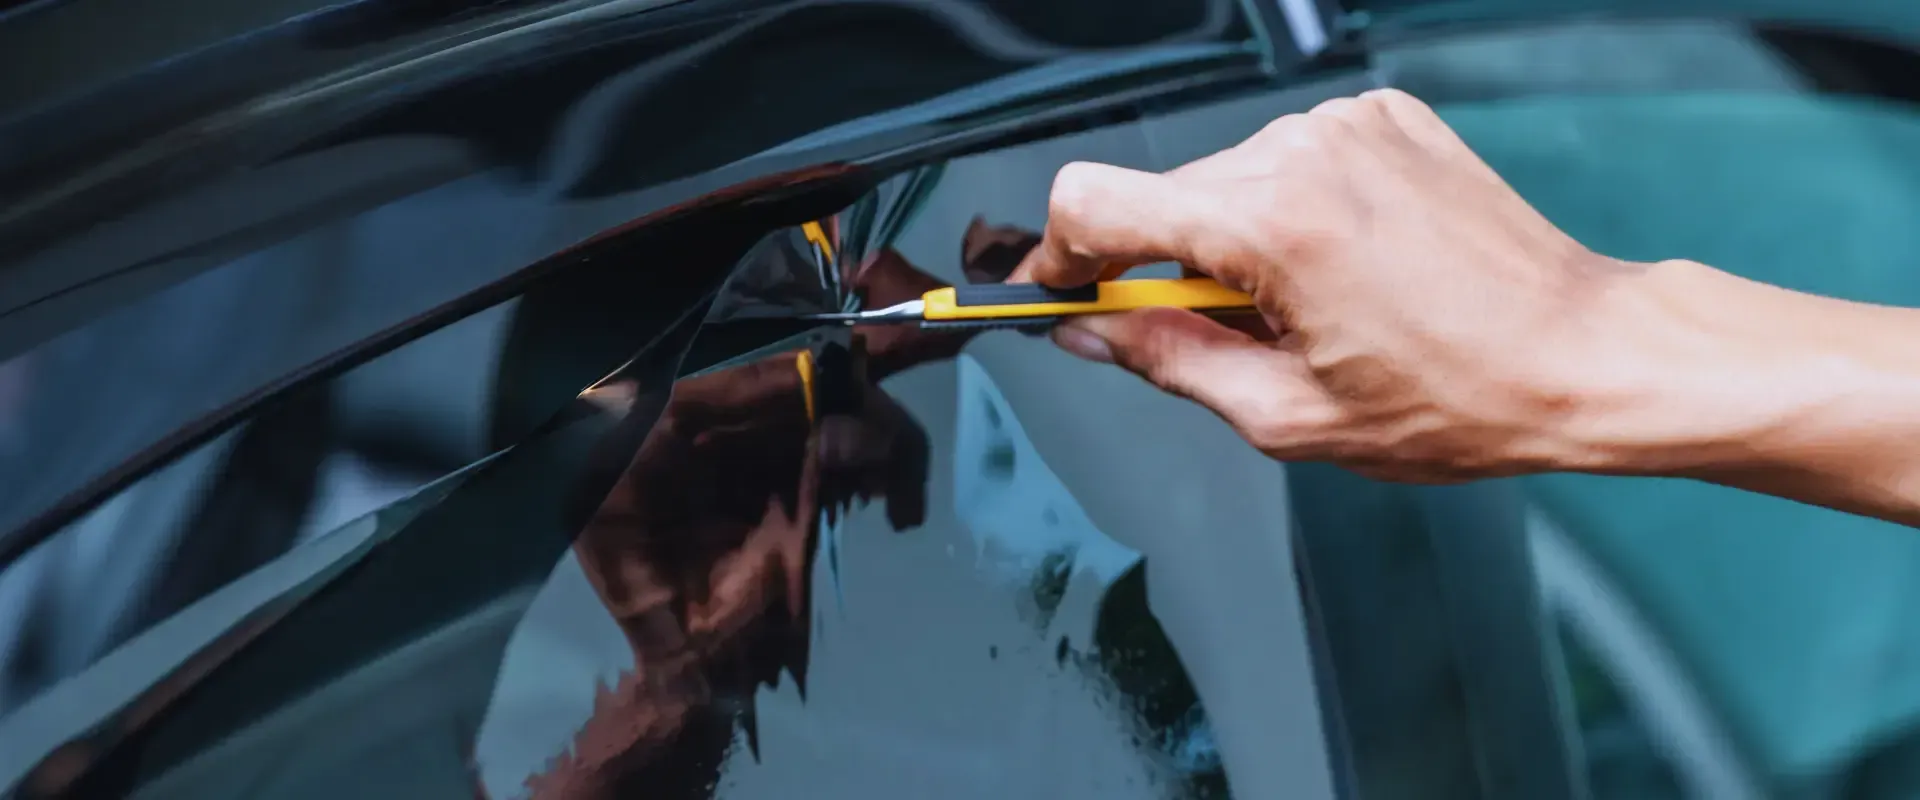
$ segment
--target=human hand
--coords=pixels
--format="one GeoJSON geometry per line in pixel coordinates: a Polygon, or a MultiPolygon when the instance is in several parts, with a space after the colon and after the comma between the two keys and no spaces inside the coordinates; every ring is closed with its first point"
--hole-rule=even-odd
{"type": "Polygon", "coordinates": [[[1423,103],[1403,93],[1383,89],[1277,119],[1242,144],[1160,175],[1080,162],[1061,169],[1054,185],[1043,243],[1026,258],[1012,278],[1065,287],[1112,277],[1139,265],[1171,260],[1253,295],[1277,341],[1267,342],[1188,311],[1162,308],[1085,318],[1056,330],[1056,341],[1083,357],[1111,361],[1219,413],[1246,439],[1277,459],[1332,461],[1378,478],[1433,482],[1552,469],[1605,468],[1588,442],[1598,436],[1602,409],[1655,368],[1645,354],[1689,335],[1671,297],[1699,264],[1632,264],[1598,255],[1563,233],[1527,204],[1423,103]]]}
{"type": "MultiPolygon", "coordinates": [[[[859,328],[867,338],[875,381],[914,365],[955,357],[982,329],[932,329],[909,325],[878,325],[859,328]]],[[[990,224],[978,216],[970,221],[961,238],[960,266],[969,283],[1002,283],[1041,239],[1039,232],[1018,227],[990,224]]],[[[860,266],[852,278],[867,308],[880,308],[916,298],[948,284],[912,266],[901,254],[889,248],[860,266]]]]}

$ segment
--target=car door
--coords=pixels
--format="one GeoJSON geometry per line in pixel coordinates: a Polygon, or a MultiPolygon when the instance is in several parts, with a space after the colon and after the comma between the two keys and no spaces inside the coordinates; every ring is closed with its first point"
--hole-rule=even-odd
{"type": "MultiPolygon", "coordinates": [[[[913,260],[953,280],[965,247],[985,246],[1002,276],[1021,230],[1036,227],[1045,176],[1071,156],[1161,167],[1132,118],[1148,107],[1264,79],[1275,62],[1243,6],[1212,2],[1091,37],[989,6],[932,14],[936,30],[1019,63],[1010,67],[916,50],[954,67],[915,95],[879,99],[818,71],[762,99],[704,124],[749,134],[685,152],[627,145],[636,125],[750,75],[770,41],[803,47],[773,64],[810,64],[807,48],[854,48],[878,63],[901,29],[863,45],[857,28],[820,27],[775,4],[743,17],[655,14],[634,8],[629,32],[699,32],[656,59],[641,36],[633,69],[600,48],[481,76],[542,102],[541,88],[594,78],[558,115],[551,149],[530,165],[500,110],[481,106],[464,76],[340,109],[338,127],[276,140],[285,128],[240,128],[268,159],[238,169],[206,162],[204,149],[140,154],[191,172],[179,193],[137,170],[94,175],[119,193],[68,193],[60,183],[21,183],[46,226],[21,227],[12,346],[24,350],[32,435],[74,437],[88,416],[121,429],[109,443],[35,439],[23,452],[73,454],[11,483],[13,577],[77,534],[72,521],[119,492],[168,491],[147,474],[224,429],[289,431],[261,415],[292,397],[321,398],[293,420],[336,414],[311,461],[393,419],[365,408],[368,386],[443,358],[460,365],[426,388],[433,404],[466,409],[479,389],[483,413],[424,419],[366,456],[411,464],[388,494],[402,499],[331,532],[310,533],[316,499],[267,495],[245,481],[186,480],[196,513],[147,565],[235,562],[170,590],[87,610],[124,617],[113,634],[53,672],[28,673],[5,718],[8,782],[25,796],[517,793],[547,785],[611,792],[627,780],[713,792],[697,768],[741,762],[740,776],[884,792],[915,786],[1073,793],[1225,791],[1227,759],[1242,783],[1324,792],[1330,781],[1286,541],[1283,497],[1258,508],[1241,533],[1271,545],[1234,588],[1232,613],[1182,611],[1207,671],[1189,680],[1148,603],[1140,553],[1104,536],[1058,477],[1019,432],[1007,393],[1043,390],[1034,376],[993,378],[1051,350],[1017,338],[1004,355],[951,355],[888,400],[922,445],[925,535],[882,536],[871,516],[795,517],[802,539],[768,545],[860,578],[840,587],[782,568],[779,605],[672,599],[683,627],[718,613],[744,632],[676,651],[629,624],[607,578],[650,569],[698,585],[763,579],[719,516],[677,520],[722,529],[710,544],[688,530],[659,554],[575,532],[608,529],[599,497],[657,471],[713,476],[687,491],[769,492],[814,509],[816,491],[767,466],[826,432],[772,439],[720,462],[634,460],[676,427],[659,423],[670,400],[770,358],[755,309],[851,298],[836,271],[913,260]],[[550,730],[519,716],[524,660],[549,679],[548,662],[584,664],[538,623],[601,617],[639,673],[688,660],[703,692],[623,695],[618,646],[609,683],[549,681],[533,691],[581,692],[638,716],[588,715],[550,730]],[[131,414],[62,406],[58,347],[96,365],[129,347],[163,370],[211,380],[157,383],[155,401],[131,414]],[[114,275],[190,277],[100,325],[47,310],[97,308],[141,287],[114,275]],[[139,351],[170,324],[253,332],[229,345],[139,351]],[[528,252],[649,204],[667,207],[518,271],[528,252]],[[824,272],[780,255],[807,220],[840,260],[824,272]],[[199,520],[230,496],[280,515],[270,529],[199,520]],[[465,119],[453,142],[502,159],[469,176],[437,125],[465,119]],[[838,745],[844,763],[820,773],[778,751],[838,745]],[[657,725],[656,736],[592,746],[597,729],[657,725]],[[619,770],[566,783],[567,754],[619,770]],[[479,335],[419,337],[458,319],[485,319],[479,335]],[[59,220],[102,216],[80,239],[58,240],[59,220]],[[104,275],[113,292],[60,282],[68,269],[104,275]],[[993,472],[1008,447],[1023,464],[1011,488],[993,472]],[[247,312],[231,318],[203,300],[225,291],[247,312]],[[1227,712],[1204,712],[1199,695],[1225,692],[1227,712]],[[1023,142],[1082,128],[1102,129],[1021,149],[1023,142]],[[280,278],[326,275],[304,295],[280,278]],[[463,281],[479,290],[422,308],[463,281]],[[205,214],[253,196],[238,218],[205,214]],[[190,224],[153,238],[168,213],[190,224]]],[[[59,614],[36,614],[27,643],[67,635],[59,614]]],[[[1145,494],[1103,492],[1129,516],[1153,503],[1145,494]]],[[[1188,409],[1185,418],[1223,438],[1221,426],[1188,409]]],[[[1159,526],[1130,532],[1144,542],[1172,532],[1159,526]]]]}
{"type": "MultiPolygon", "coordinates": [[[[970,216],[1006,177],[1043,181],[1069,152],[1152,166],[1137,128],[1124,127],[911,168],[809,228],[700,219],[651,243],[699,268],[709,247],[715,276],[734,275],[719,299],[696,303],[630,362],[507,452],[431,485],[408,503],[315,541],[311,548],[351,562],[292,567],[316,554],[297,551],[269,566],[297,577],[269,597],[288,605],[231,660],[122,748],[155,747],[137,761],[94,765],[89,781],[117,772],[143,797],[470,789],[462,763],[490,796],[608,796],[640,786],[687,797],[722,783],[746,797],[798,784],[854,795],[920,788],[952,794],[1221,794],[1235,743],[1256,743],[1236,783],[1328,787],[1327,760],[1287,544],[1285,496],[1233,511],[1225,503],[1280,475],[1254,453],[1179,481],[1155,469],[1148,477],[1176,492],[1219,491],[1220,514],[1277,548],[1237,580],[1222,566],[1249,562],[1246,548],[1219,549],[1198,566],[1167,557],[1177,602],[1149,607],[1142,552],[1117,543],[1091,520],[1105,508],[1145,514],[1157,503],[1084,505],[1030,440],[1010,392],[1058,391],[1058,379],[1033,387],[1031,358],[1058,355],[1010,332],[945,339],[911,330],[872,331],[871,379],[840,390],[857,394],[854,410],[828,412],[825,368],[812,395],[779,338],[741,349],[734,326],[763,329],[765,308],[837,307],[840,275],[853,295],[1004,273],[1033,230],[970,216]],[[812,473],[807,448],[831,447],[847,424],[885,426],[884,475],[812,473]],[[826,511],[839,483],[880,503],[826,511]],[[1160,607],[1207,627],[1163,632],[1160,607]],[[1217,659],[1198,683],[1180,666],[1197,658],[1217,659]],[[1226,714],[1204,710],[1205,693],[1228,698],[1226,714]],[[295,741],[310,741],[298,759],[275,761],[295,741]],[[817,426],[799,415],[818,396],[817,426]],[[950,278],[916,266],[944,262],[950,278]],[[1182,578],[1212,585],[1179,593],[1182,578]]],[[[594,304],[631,312],[638,281],[621,260],[536,287],[522,298],[502,352],[540,359],[607,336],[594,304]],[[558,301],[567,316],[540,313],[558,301]]],[[[1175,518],[1111,524],[1151,549],[1206,552],[1167,534],[1190,529],[1175,518]]],[[[1172,408],[1163,423],[1192,425],[1227,444],[1231,434],[1195,409],[1172,408]]],[[[1171,402],[1138,385],[1111,383],[1082,400],[1132,391],[1138,402],[1171,402]]],[[[182,633],[174,618],[133,645],[182,633]]],[[[1026,402],[1039,411],[1078,413],[1078,405],[1026,402]]]]}
{"type": "MultiPolygon", "coordinates": [[[[853,339],[809,340],[769,313],[870,301],[902,286],[996,279],[1042,219],[1045,181],[1062,162],[1086,157],[1159,170],[1238,140],[1262,121],[1377,82],[1351,61],[1303,65],[1301,53],[1354,36],[1385,54],[1423,34],[1535,10],[1458,4],[1349,6],[1192,3],[1110,30],[1081,6],[944,5],[929,9],[688,3],[672,9],[528,3],[469,15],[317,18],[156,73],[190,88],[238,56],[286,59],[231,80],[328,80],[191,135],[73,178],[58,169],[114,149],[77,132],[25,179],[11,228],[8,375],[43,420],[9,473],[7,554],[36,553],[0,577],[6,591],[45,598],[48,552],[81,550],[56,601],[35,599],[9,663],[41,665],[0,713],[6,782],[27,796],[610,795],[925,794],[1188,796],[1565,797],[1600,787],[1583,769],[1603,743],[1582,728],[1590,653],[1562,650],[1545,607],[1588,635],[1604,604],[1568,589],[1583,550],[1538,574],[1541,508],[1587,549],[1625,530],[1628,557],[1708,567],[1717,549],[1674,560],[1671,526],[1640,526],[1618,509],[1670,507],[1655,499],[1584,501],[1565,479],[1430,490],[1378,485],[1326,467],[1264,463],[1198,411],[1006,330],[950,339],[865,330],[868,374],[845,370],[853,339]],[[96,598],[85,582],[126,574],[167,576],[162,592],[133,577],[96,598]],[[198,343],[164,334],[194,320],[213,322],[198,343]],[[54,670],[35,647],[78,641],[54,670]],[[870,85],[924,75],[897,95],[870,85]],[[1278,76],[1290,91],[1247,93],[1278,76]]],[[[1632,239],[1606,226],[1611,207],[1558,193],[1557,170],[1588,157],[1566,126],[1731,118],[1644,106],[1446,108],[1444,86],[1425,92],[1504,175],[1568,228],[1606,248],[1700,245],[1701,239],[1632,239]]],[[[1651,727],[1737,743],[1685,751],[1767,787],[1807,784],[1806,761],[1770,761],[1783,737],[1750,731],[1711,654],[1678,661],[1669,684],[1703,687],[1704,703],[1651,727]]],[[[1650,614],[1640,637],[1582,639],[1712,650],[1719,639],[1650,614]]],[[[1846,4],[1777,14],[1900,29],[1897,9],[1846,4]]],[[[1858,743],[1899,727],[1898,703],[1875,728],[1836,723],[1822,742],[1858,743]]],[[[20,116],[23,142],[110,106],[78,104],[85,115],[20,116]]],[[[192,109],[131,109],[147,134],[172,130],[192,109]]],[[[1869,759],[1871,779],[1897,787],[1898,744],[1869,759]]],[[[1688,595],[1657,587],[1625,599],[1640,612],[1688,595]]],[[[1648,577],[1617,556],[1597,568],[1627,586],[1648,577]]],[[[1620,680],[1642,718],[1663,694],[1620,680]]],[[[1823,755],[1814,790],[1853,780],[1823,755]]]]}

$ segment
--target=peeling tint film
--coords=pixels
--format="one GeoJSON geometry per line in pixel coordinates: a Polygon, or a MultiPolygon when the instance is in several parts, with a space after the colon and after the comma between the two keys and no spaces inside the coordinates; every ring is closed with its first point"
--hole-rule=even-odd
{"type": "Polygon", "coordinates": [[[1137,129],[1114,129],[1021,146],[900,173],[833,216],[783,228],[725,218],[689,220],[699,235],[592,260],[586,271],[521,297],[504,338],[500,385],[527,395],[496,398],[491,428],[509,447],[349,558],[300,547],[275,562],[326,576],[269,628],[152,708],[110,696],[96,735],[55,741],[23,759],[32,797],[242,798],[423,797],[655,798],[930,797],[1208,798],[1225,796],[1228,770],[1245,796],[1318,796],[1323,748],[1293,606],[1286,493],[1278,469],[1204,412],[1013,331],[926,331],[909,327],[816,330],[781,319],[795,312],[892,303],[947,284],[1001,281],[1034,242],[1048,178],[1071,157],[1151,166],[1137,129]],[[1085,415],[1092,406],[1123,419],[1154,421],[1152,437],[1085,415]],[[697,282],[666,282],[638,265],[670,264],[697,282]],[[557,419],[541,413],[546,395],[572,401],[557,419]]]}
{"type": "MultiPolygon", "coordinates": [[[[490,798],[787,797],[796,785],[817,796],[1176,798],[1225,797],[1225,780],[1205,712],[1146,603],[1143,557],[1100,532],[1034,447],[986,368],[960,352],[976,334],[895,329],[851,333],[868,381],[842,388],[838,405],[824,405],[836,387],[807,386],[797,349],[766,353],[682,379],[666,412],[605,502],[543,585],[511,638],[473,750],[480,791],[490,798]],[[814,420],[809,391],[823,404],[814,420]]],[[[853,208],[851,224],[823,226],[861,242],[841,248],[848,293],[873,305],[941,284],[884,243],[908,213],[882,197],[853,208]]],[[[799,274],[793,237],[780,233],[753,249],[728,292],[793,285],[768,274],[799,274]]],[[[975,222],[960,250],[971,274],[1004,273],[1007,247],[1031,246],[1033,236],[975,222]]],[[[892,197],[913,198],[938,174],[916,173],[892,197]]],[[[743,317],[759,317],[753,297],[722,298],[743,317]]]]}

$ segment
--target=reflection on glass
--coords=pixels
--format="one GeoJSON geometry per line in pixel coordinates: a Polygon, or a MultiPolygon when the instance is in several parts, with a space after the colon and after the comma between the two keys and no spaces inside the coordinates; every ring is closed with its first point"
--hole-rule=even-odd
{"type": "MultiPolygon", "coordinates": [[[[123,489],[17,561],[0,568],[0,718],[50,687],[86,669],[118,647],[272,561],[485,455],[476,444],[480,400],[464,390],[485,380],[497,356],[495,334],[506,310],[498,307],[457,323],[336,377],[263,406],[245,422],[123,489]]],[[[34,400],[47,410],[62,406],[59,387],[84,379],[100,367],[85,359],[41,361],[29,376],[44,382],[34,400]]],[[[170,347],[185,362],[150,356],[148,367],[193,375],[192,364],[219,357],[192,341],[170,347]]],[[[169,331],[147,330],[140,337],[165,352],[169,331]]],[[[107,429],[122,421],[110,414],[90,424],[107,429]]],[[[96,447],[67,448],[96,456],[96,447]]]]}
{"type": "MultiPolygon", "coordinates": [[[[896,796],[1225,797],[1226,781],[1211,720],[1147,601],[1146,561],[1095,526],[1096,499],[1070,491],[1030,439],[1011,366],[970,345],[983,334],[1049,358],[1058,354],[1011,331],[937,331],[908,326],[821,330],[792,322],[793,313],[891,304],[958,280],[1000,282],[1038,239],[1034,231],[977,217],[1022,218],[976,195],[984,177],[1047,172],[1017,159],[953,182],[941,166],[902,172],[841,214],[770,233],[759,219],[703,218],[693,241],[652,242],[677,270],[634,271],[622,257],[597,260],[592,275],[525,298],[465,346],[398,350],[428,357],[370,363],[328,384],[314,406],[242,432],[220,452],[288,452],[245,440],[257,430],[291,435],[323,413],[335,432],[305,455],[319,465],[339,462],[335,437],[390,460],[454,400],[475,410],[454,445],[511,445],[493,454],[449,447],[467,467],[371,517],[321,532],[374,502],[324,500],[347,479],[310,479],[303,513],[264,491],[237,492],[286,513],[269,540],[246,513],[198,532],[194,563],[217,569],[115,649],[110,656],[31,695],[32,711],[0,716],[0,732],[33,740],[0,754],[0,782],[31,797],[130,796],[145,800],[470,795],[494,798],[703,797],[896,796]],[[571,405],[507,415],[508,399],[536,384],[571,405]],[[616,356],[634,360],[575,398],[585,372],[521,369],[590,362],[604,375],[616,356]],[[480,365],[474,382],[438,381],[428,366],[480,365]],[[422,407],[380,390],[425,375],[422,407]],[[484,437],[506,415],[524,435],[484,437]]],[[[247,487],[268,473],[227,467],[247,487]]]]}
{"type": "MultiPolygon", "coordinates": [[[[288,798],[616,793],[642,780],[651,795],[794,796],[925,796],[925,791],[1108,796],[1181,794],[1188,772],[1220,785],[1205,719],[1145,604],[1140,558],[1105,541],[1021,441],[1015,416],[959,354],[970,338],[888,328],[801,345],[752,312],[849,307],[964,279],[1000,280],[1032,232],[976,224],[965,240],[964,271],[907,268],[903,230],[949,267],[972,214],[1015,220],[1059,161],[1015,146],[967,157],[957,188],[940,166],[910,170],[819,227],[827,252],[811,263],[798,231],[735,264],[771,227],[799,219],[787,203],[839,204],[855,173],[1132,118],[1131,103],[1266,74],[1239,2],[1183,0],[1114,16],[1105,2],[984,1],[719,7],[641,3],[560,19],[465,14],[422,33],[498,32],[385,77],[344,87],[348,99],[285,131],[267,115],[177,152],[196,179],[148,186],[176,169],[138,170],[104,208],[74,206],[22,264],[74,298],[72,323],[112,328],[70,354],[83,372],[122,374],[138,392],[95,392],[79,407],[46,370],[57,346],[0,369],[0,457],[32,504],[0,504],[0,517],[47,519],[24,543],[67,521],[45,511],[214,407],[258,415],[170,492],[185,514],[134,514],[168,534],[148,536],[126,524],[85,538],[164,587],[73,568],[60,598],[102,613],[82,627],[37,599],[5,624],[84,655],[28,675],[0,705],[0,791],[29,797],[288,798]],[[524,292],[510,318],[462,345],[342,377],[271,412],[246,396],[392,325],[430,327],[507,293],[524,292]],[[709,296],[731,265],[745,282],[687,352],[709,296]],[[575,396],[636,351],[650,366],[575,396]],[[125,316],[101,309],[182,277],[125,316]],[[200,146],[239,156],[201,174],[200,146]],[[19,436],[25,406],[53,421],[19,436]]],[[[1114,127],[1070,145],[1081,156],[1151,167],[1139,129],[1114,127]]],[[[252,37],[190,59],[211,69],[230,54],[300,50],[298,39],[252,37]]],[[[45,664],[30,645],[5,652],[11,664],[45,664]]]]}
{"type": "Polygon", "coordinates": [[[754,737],[750,698],[756,686],[777,684],[783,672],[805,681],[812,560],[821,517],[834,518],[856,500],[884,501],[896,529],[918,525],[924,512],[925,435],[885,393],[870,385],[858,387],[858,402],[845,409],[822,410],[817,428],[808,419],[808,358],[783,354],[682,381],[633,463],[574,544],[574,553],[630,646],[635,667],[596,698],[593,715],[576,736],[570,752],[528,783],[535,797],[575,798],[627,796],[642,786],[678,797],[709,784],[734,735],[737,711],[749,741],[754,737]]]}
{"type": "MultiPolygon", "coordinates": [[[[944,332],[901,326],[832,333],[823,344],[768,354],[682,379],[663,415],[516,631],[474,750],[481,794],[496,798],[781,797],[779,775],[868,797],[905,776],[950,775],[955,796],[1048,785],[1073,786],[1072,796],[1225,797],[1225,781],[1196,694],[1147,608],[1141,557],[1101,535],[1040,459],[984,369],[959,352],[977,331],[944,332]],[[539,698],[561,674],[590,683],[590,702],[573,690],[577,724],[555,724],[539,698]],[[937,364],[950,376],[945,402],[913,386],[901,397],[879,387],[897,375],[937,364]],[[929,672],[913,651],[929,642],[882,635],[896,625],[944,640],[944,674],[929,672]],[[961,580],[897,585],[884,597],[865,587],[874,568],[961,580]],[[557,665],[570,657],[599,662],[572,673],[557,665]],[[979,692],[997,709],[951,703],[979,692]],[[580,622],[594,603],[613,625],[580,622]],[[542,604],[572,602],[566,614],[543,614],[542,604]],[[1009,729],[969,737],[962,732],[981,724],[1009,729]],[[560,633],[583,625],[599,634],[560,633]],[[564,729],[562,741],[537,741],[564,729]]],[[[943,285],[894,252],[869,224],[903,215],[873,201],[855,208],[852,222],[828,220],[754,250],[748,259],[783,259],[788,280],[798,268],[790,243],[815,242],[833,267],[817,273],[855,303],[889,305],[943,285]],[[834,253],[849,231],[872,238],[834,253]]],[[[962,248],[969,276],[1001,280],[1036,236],[975,221],[962,248]]],[[[769,265],[744,263],[710,334],[761,305],[793,307],[791,283],[754,274],[769,265]],[[788,298],[737,296],[756,285],[788,298]]]]}

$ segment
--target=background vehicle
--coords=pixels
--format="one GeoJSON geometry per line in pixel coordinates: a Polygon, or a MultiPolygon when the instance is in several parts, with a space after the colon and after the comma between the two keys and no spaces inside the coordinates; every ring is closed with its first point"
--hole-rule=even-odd
{"type": "Polygon", "coordinates": [[[1697,21],[1484,31],[1594,10],[1581,3],[1396,3],[1080,2],[802,3],[745,1],[281,4],[138,11],[144,27],[106,0],[22,4],[0,18],[0,504],[0,781],[20,797],[563,796],[1204,796],[1283,797],[1904,797],[1916,790],[1907,753],[1917,706],[1905,586],[1920,545],[1909,531],[1687,483],[1566,477],[1437,489],[1378,485],[1326,467],[1264,463],[1199,411],[1004,330],[911,352],[848,419],[886,411],[888,475],[924,473],[921,498],[898,486],[806,484],[792,392],[741,407],[739,448],[672,450],[690,397],[801,346],[761,318],[766,309],[841,305],[884,288],[867,269],[883,261],[941,281],[988,280],[1042,217],[1047,180],[1072,158],[1162,169],[1236,141],[1272,117],[1386,81],[1428,97],[1531,200],[1585,242],[1623,257],[1687,256],[1789,285],[1884,302],[1915,303],[1910,35],[1920,14],[1893,2],[1612,4],[1598,10],[1703,14],[1697,21]],[[686,512],[669,523],[602,498],[662,485],[686,512]],[[632,691],[631,674],[676,676],[671,691],[632,691]],[[681,627],[671,643],[640,623],[664,613],[681,627]],[[824,270],[803,224],[831,232],[824,270]]]}

